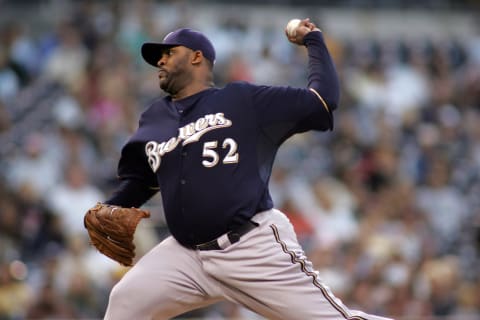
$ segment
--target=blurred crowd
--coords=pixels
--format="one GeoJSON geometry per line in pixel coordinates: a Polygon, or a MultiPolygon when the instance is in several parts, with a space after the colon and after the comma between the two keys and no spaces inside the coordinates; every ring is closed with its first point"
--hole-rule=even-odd
{"type": "MultiPolygon", "coordinates": [[[[271,180],[271,191],[276,205],[289,216],[307,253],[327,285],[351,308],[402,319],[480,319],[480,38],[462,40],[445,37],[439,41],[424,38],[356,39],[330,37],[327,28],[325,35],[340,76],[342,92],[340,108],[335,112],[335,129],[326,133],[313,132],[292,137],[280,150],[271,180]]],[[[0,29],[0,319],[93,319],[102,317],[111,287],[128,271],[92,249],[83,227],[83,216],[86,210],[107,197],[116,184],[116,167],[122,145],[137,126],[138,115],[160,94],[154,70],[141,60],[138,47],[145,41],[162,39],[165,34],[189,21],[195,28],[194,12],[183,2],[156,3],[152,1],[114,2],[79,1],[69,6],[61,19],[40,21],[36,30],[21,19],[4,22],[0,29]]],[[[234,16],[220,16],[204,31],[216,46],[218,57],[215,74],[217,87],[231,81],[251,81],[260,84],[306,86],[306,50],[287,43],[281,25],[253,29],[234,16]]],[[[160,198],[156,196],[146,205],[153,213],[151,219],[140,226],[136,236],[139,257],[167,235],[160,198]]],[[[209,319],[258,319],[248,311],[229,303],[220,303],[182,317],[209,319]]]]}

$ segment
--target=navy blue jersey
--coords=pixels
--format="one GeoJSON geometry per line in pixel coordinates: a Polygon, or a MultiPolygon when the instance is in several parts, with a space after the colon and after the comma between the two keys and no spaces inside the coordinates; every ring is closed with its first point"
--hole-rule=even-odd
{"type": "MultiPolygon", "coordinates": [[[[190,246],[214,239],[237,225],[241,224],[258,212],[272,208],[273,204],[268,189],[269,178],[277,150],[285,140],[295,134],[311,130],[327,130],[332,128],[332,117],[330,108],[336,108],[338,94],[334,93],[332,99],[322,92],[321,84],[326,85],[321,74],[318,82],[311,85],[315,90],[304,88],[262,86],[241,82],[232,83],[222,88],[211,88],[181,100],[172,101],[170,97],[162,98],[151,105],[141,116],[138,130],[123,148],[118,170],[121,179],[133,179],[152,188],[160,188],[167,224],[172,235],[183,245],[190,246]]],[[[321,72],[331,72],[334,68],[319,32],[312,32],[305,37],[312,66],[312,54],[321,52],[319,59],[313,58],[313,79],[321,72]],[[309,46],[309,38],[313,48],[309,46]]],[[[326,74],[333,82],[337,81],[336,74],[326,74]]]]}

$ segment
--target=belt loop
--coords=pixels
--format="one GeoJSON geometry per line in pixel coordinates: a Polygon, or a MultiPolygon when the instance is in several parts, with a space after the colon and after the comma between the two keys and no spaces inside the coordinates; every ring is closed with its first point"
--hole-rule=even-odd
{"type": "Polygon", "coordinates": [[[235,243],[239,241],[241,237],[259,225],[258,223],[250,220],[246,222],[246,223],[239,227],[226,233],[214,240],[194,246],[198,250],[222,250],[235,243]]]}
{"type": "Polygon", "coordinates": [[[224,234],[218,238],[216,240],[217,244],[218,242],[218,247],[223,250],[224,249],[235,242],[233,242],[230,240],[229,233],[225,233],[227,234],[224,234]]]}

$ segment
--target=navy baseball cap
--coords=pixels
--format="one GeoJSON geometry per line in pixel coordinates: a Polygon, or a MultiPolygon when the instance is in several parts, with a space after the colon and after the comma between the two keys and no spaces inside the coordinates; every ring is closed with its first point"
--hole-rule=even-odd
{"type": "Polygon", "coordinates": [[[213,63],[215,62],[215,50],[211,42],[205,35],[198,31],[187,28],[182,28],[167,34],[161,43],[144,43],[141,48],[141,52],[142,56],[146,62],[156,67],[158,61],[165,50],[177,46],[184,46],[195,51],[198,50],[202,52],[203,56],[213,63]]]}

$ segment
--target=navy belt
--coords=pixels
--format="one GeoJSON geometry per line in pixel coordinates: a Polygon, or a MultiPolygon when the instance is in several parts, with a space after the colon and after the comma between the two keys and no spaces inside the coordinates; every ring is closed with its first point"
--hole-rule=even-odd
{"type": "Polygon", "coordinates": [[[244,224],[224,234],[216,239],[195,246],[196,249],[204,251],[207,250],[222,250],[226,248],[230,245],[235,243],[239,241],[241,237],[250,231],[258,226],[258,223],[254,222],[250,220],[244,224]]]}

